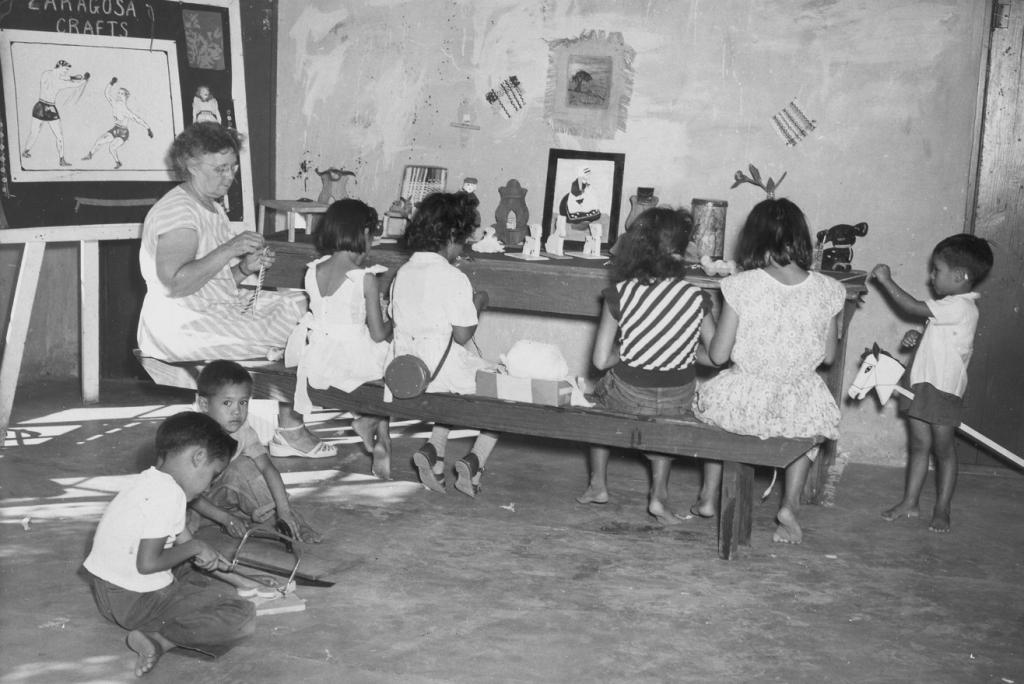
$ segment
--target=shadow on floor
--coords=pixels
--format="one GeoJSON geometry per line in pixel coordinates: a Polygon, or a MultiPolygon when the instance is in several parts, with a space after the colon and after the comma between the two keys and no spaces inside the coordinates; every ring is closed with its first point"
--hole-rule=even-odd
{"type": "MultiPolygon", "coordinates": [[[[303,612],[261,617],[254,637],[215,662],[168,654],[146,679],[151,682],[625,682],[1024,682],[1024,621],[1021,598],[1024,479],[1019,472],[975,469],[963,471],[954,502],[953,533],[929,534],[926,519],[887,524],[878,516],[901,492],[902,472],[899,468],[852,464],[841,475],[832,506],[802,508],[806,542],[798,548],[770,543],[777,494],[755,509],[753,541],[731,563],[717,559],[714,522],[695,519],[666,529],[646,515],[647,470],[643,459],[621,454],[610,463],[611,503],[581,507],[572,500],[585,485],[585,462],[580,445],[507,438],[498,443],[479,498],[431,493],[419,486],[408,458],[429,428],[416,423],[395,425],[394,481],[374,480],[345,418],[324,413],[316,429],[342,443],[339,458],[277,460],[295,504],[328,540],[305,551],[336,583],[331,589],[299,587],[308,607],[303,612]]],[[[134,382],[103,384],[103,403],[82,407],[74,386],[63,382],[19,389],[11,434],[0,452],[0,682],[133,682],[123,631],[101,620],[78,570],[102,509],[128,476],[149,464],[153,436],[160,419],[188,405],[191,395],[134,382]]],[[[672,471],[672,502],[683,511],[696,496],[700,468],[682,459],[672,471]]],[[[449,461],[468,450],[467,438],[453,441],[449,461]]],[[[766,486],[771,473],[758,472],[758,487],[766,486]]]]}

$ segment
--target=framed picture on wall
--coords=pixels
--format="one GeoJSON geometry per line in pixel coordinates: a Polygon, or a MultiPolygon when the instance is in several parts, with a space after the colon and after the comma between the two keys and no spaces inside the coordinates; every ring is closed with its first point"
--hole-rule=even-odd
{"type": "Polygon", "coordinates": [[[8,29],[0,31],[0,50],[5,101],[4,117],[11,148],[11,178],[12,182],[173,180],[165,160],[170,143],[183,127],[177,48],[174,41],[8,29]]]}
{"type": "Polygon", "coordinates": [[[550,149],[544,200],[543,225],[545,238],[555,232],[561,220],[565,222],[565,242],[582,244],[590,233],[590,224],[601,224],[601,249],[607,249],[615,241],[618,231],[625,157],[624,153],[605,153],[559,149],[550,149]]]}

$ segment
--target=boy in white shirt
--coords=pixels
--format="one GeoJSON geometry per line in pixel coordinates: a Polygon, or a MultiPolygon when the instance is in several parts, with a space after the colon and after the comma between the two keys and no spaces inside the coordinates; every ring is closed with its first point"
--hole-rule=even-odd
{"type": "Polygon", "coordinates": [[[188,561],[204,571],[228,570],[229,563],[207,543],[191,537],[185,526],[187,502],[200,494],[226,465],[237,445],[211,417],[195,412],[183,412],[165,419],[156,434],[157,465],[141,473],[110,502],[99,523],[90,552],[84,563],[100,614],[129,631],[126,644],[137,653],[136,677],[151,671],[165,651],[178,646],[218,656],[255,631],[255,604],[237,596],[234,588],[194,572],[188,561]]]}
{"type": "Polygon", "coordinates": [[[904,495],[901,501],[881,514],[887,520],[919,517],[919,499],[928,470],[930,454],[934,454],[936,461],[937,495],[929,530],[946,534],[950,529],[950,508],[958,472],[958,461],[955,449],[955,430],[961,421],[963,398],[978,319],[977,299],[981,296],[972,290],[991,271],[994,255],[986,240],[968,234],[958,234],[938,242],[931,256],[930,285],[937,298],[924,301],[916,299],[893,281],[888,265],[878,264],[870,274],[903,313],[927,319],[925,333],[910,332],[905,339],[907,346],[918,345],[909,380],[914,397],[906,413],[909,420],[910,440],[904,495]]]}

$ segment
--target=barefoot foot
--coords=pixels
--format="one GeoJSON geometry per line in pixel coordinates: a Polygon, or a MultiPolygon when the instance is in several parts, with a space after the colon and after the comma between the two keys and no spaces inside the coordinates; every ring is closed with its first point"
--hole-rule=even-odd
{"type": "Polygon", "coordinates": [[[606,489],[602,487],[598,487],[590,484],[583,494],[575,498],[577,503],[584,504],[606,504],[609,500],[609,495],[606,489]]]}
{"type": "Polygon", "coordinates": [[[717,506],[712,502],[705,502],[698,500],[699,501],[690,507],[689,511],[692,516],[703,518],[713,518],[717,513],[717,506]]]}
{"type": "Polygon", "coordinates": [[[802,544],[802,530],[797,522],[796,518],[792,511],[788,508],[781,508],[777,515],[777,520],[779,524],[773,536],[773,542],[779,543],[802,544]]]}
{"type": "Polygon", "coordinates": [[[932,519],[929,525],[929,530],[936,533],[943,534],[949,533],[951,528],[950,517],[949,513],[947,512],[934,511],[932,519]]]}
{"type": "Polygon", "coordinates": [[[918,507],[900,503],[893,507],[882,512],[881,517],[885,520],[891,522],[901,518],[914,519],[918,518],[920,514],[918,507]]]}
{"type": "Polygon", "coordinates": [[[657,500],[652,500],[649,504],[648,509],[648,513],[656,519],[660,523],[664,525],[674,525],[679,524],[687,518],[677,514],[667,507],[661,502],[657,500]]]}
{"type": "Polygon", "coordinates": [[[127,646],[138,655],[134,672],[137,677],[143,676],[154,668],[163,653],[163,649],[159,642],[151,638],[145,633],[139,630],[132,630],[127,637],[127,646]]]}
{"type": "Polygon", "coordinates": [[[372,459],[371,473],[376,477],[382,480],[391,480],[390,469],[390,454],[384,445],[378,442],[372,446],[372,459]]]}
{"type": "Polygon", "coordinates": [[[361,439],[364,447],[368,452],[373,450],[374,445],[374,438],[377,424],[379,418],[364,416],[358,416],[352,420],[352,429],[361,439]]]}

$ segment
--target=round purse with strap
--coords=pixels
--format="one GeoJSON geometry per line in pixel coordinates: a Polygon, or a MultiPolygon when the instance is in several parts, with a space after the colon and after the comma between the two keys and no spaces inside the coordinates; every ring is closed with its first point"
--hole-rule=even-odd
{"type": "Polygon", "coordinates": [[[453,335],[449,340],[443,355],[432,373],[423,360],[417,356],[410,354],[397,355],[388,365],[384,374],[384,380],[394,397],[401,399],[413,398],[423,393],[436,377],[443,366],[450,351],[453,341],[453,335]]]}

